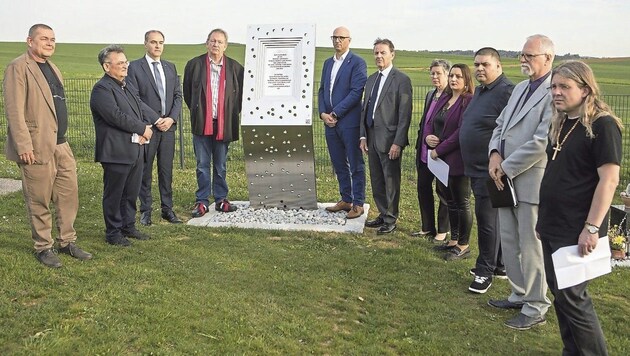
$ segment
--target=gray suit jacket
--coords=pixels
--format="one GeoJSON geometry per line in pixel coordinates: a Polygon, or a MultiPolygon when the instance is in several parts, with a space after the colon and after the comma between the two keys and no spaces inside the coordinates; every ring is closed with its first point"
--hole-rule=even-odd
{"type": "Polygon", "coordinates": [[[408,137],[408,130],[410,125],[412,112],[412,88],[410,78],[406,75],[393,67],[384,84],[374,110],[374,127],[368,128],[366,124],[367,107],[371,90],[375,83],[378,72],[371,75],[367,80],[362,108],[360,128],[360,136],[368,139],[367,130],[374,130],[374,143],[377,150],[384,153],[389,152],[393,143],[403,148],[409,144],[408,137]]]}
{"type": "Polygon", "coordinates": [[[537,205],[539,201],[539,189],[547,162],[546,150],[548,139],[548,132],[552,115],[552,98],[550,90],[551,75],[536,89],[536,90],[520,109],[518,107],[528,87],[529,80],[523,81],[516,85],[506,106],[497,119],[497,126],[493,132],[489,145],[489,155],[496,149],[504,159],[501,165],[507,176],[513,179],[518,200],[524,202],[537,205]],[[504,152],[501,152],[501,143],[505,139],[504,152]]]}

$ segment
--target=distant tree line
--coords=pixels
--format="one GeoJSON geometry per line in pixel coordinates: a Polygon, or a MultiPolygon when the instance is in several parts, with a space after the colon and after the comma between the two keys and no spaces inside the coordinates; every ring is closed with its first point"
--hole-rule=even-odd
{"type": "MultiPolygon", "coordinates": [[[[470,57],[474,56],[475,51],[471,50],[453,50],[431,51],[424,50],[416,52],[425,53],[441,53],[445,54],[454,55],[470,56],[470,57]]],[[[556,59],[559,60],[580,59],[593,58],[591,57],[583,57],[578,54],[567,53],[563,55],[556,55],[556,59]]],[[[516,58],[521,51],[516,51],[498,50],[498,51],[502,58],[516,58]]]]}

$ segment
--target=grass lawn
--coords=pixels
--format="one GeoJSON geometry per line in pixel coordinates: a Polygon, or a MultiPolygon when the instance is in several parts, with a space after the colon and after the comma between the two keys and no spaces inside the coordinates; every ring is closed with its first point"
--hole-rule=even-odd
{"type": "MultiPolygon", "coordinates": [[[[380,237],[368,228],[364,234],[352,234],[204,228],[168,224],[155,218],[153,226],[141,229],[152,235],[151,241],[137,241],[128,249],[105,244],[101,206],[102,184],[100,166],[90,161],[79,161],[80,210],[76,222],[80,246],[95,254],[92,261],[80,262],[62,254],[63,269],[48,269],[35,260],[21,191],[0,198],[0,355],[133,354],[360,354],[469,355],[560,354],[561,342],[553,309],[548,314],[548,324],[525,332],[512,331],[501,324],[514,313],[487,307],[487,299],[507,297],[509,284],[498,279],[485,296],[467,292],[474,259],[447,263],[431,250],[432,243],[408,237],[419,223],[414,183],[408,180],[403,185],[399,230],[390,236],[380,237]]],[[[612,273],[591,282],[590,288],[612,355],[627,355],[630,349],[628,313],[630,309],[630,269],[615,268],[612,273]]],[[[174,171],[175,212],[187,220],[195,189],[194,168],[174,171]]],[[[247,200],[247,186],[241,164],[230,161],[228,169],[232,200],[247,200]]],[[[318,180],[319,201],[336,200],[336,182],[330,174],[320,174],[318,180]]],[[[16,165],[0,157],[0,177],[20,178],[16,165]]]]}

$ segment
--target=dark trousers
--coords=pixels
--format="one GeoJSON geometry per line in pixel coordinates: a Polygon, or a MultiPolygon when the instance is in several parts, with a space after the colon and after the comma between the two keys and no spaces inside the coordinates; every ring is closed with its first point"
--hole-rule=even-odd
{"type": "Polygon", "coordinates": [[[546,278],[548,286],[554,296],[554,305],[564,346],[562,355],[607,355],[607,345],[600,324],[591,299],[587,292],[587,282],[560,290],[558,288],[551,254],[560,248],[571,244],[562,244],[550,241],[541,233],[546,278]]]}
{"type": "Polygon", "coordinates": [[[171,211],[173,206],[172,193],[172,179],[173,163],[175,148],[175,131],[170,131],[162,132],[154,128],[152,137],[149,144],[145,148],[145,161],[143,170],[142,183],[139,195],[140,199],[140,212],[150,212],[152,208],[152,197],[151,193],[152,187],[152,181],[153,163],[157,155],[157,162],[158,184],[161,202],[161,211],[164,213],[171,211]]]}
{"type": "Polygon", "coordinates": [[[450,225],[448,213],[448,206],[444,197],[439,190],[436,192],[439,199],[439,203],[437,217],[437,230],[435,223],[435,213],[433,187],[433,182],[436,178],[428,168],[427,164],[418,159],[417,166],[417,193],[421,217],[422,227],[422,231],[427,232],[432,235],[436,235],[436,233],[447,233],[450,229],[450,225]]]}
{"type": "Polygon", "coordinates": [[[499,229],[498,210],[492,207],[487,188],[486,183],[487,178],[472,177],[470,178],[473,194],[475,198],[475,214],[477,223],[478,237],[479,255],[476,261],[476,273],[478,276],[489,277],[493,276],[494,269],[504,269],[501,255],[500,238],[498,233],[499,229]]]}
{"type": "Polygon", "coordinates": [[[381,218],[388,224],[392,224],[396,222],[399,214],[399,204],[400,194],[402,150],[399,158],[394,160],[389,159],[388,152],[379,152],[374,143],[374,129],[368,130],[368,159],[373,197],[381,218]]]}
{"type": "Polygon", "coordinates": [[[457,240],[459,245],[468,245],[472,226],[472,214],[470,208],[470,182],[468,177],[464,176],[449,176],[448,183],[448,187],[438,181],[437,188],[446,199],[447,203],[451,229],[451,240],[457,240]]]}
{"type": "Polygon", "coordinates": [[[363,206],[365,198],[365,187],[366,183],[365,174],[365,165],[362,153],[359,146],[360,127],[346,128],[342,128],[336,126],[332,128],[328,127],[325,128],[325,135],[330,158],[336,174],[339,185],[339,189],[341,200],[359,206],[363,206]]]}
{"type": "Polygon", "coordinates": [[[138,158],[134,164],[101,163],[103,168],[103,182],[104,184],[102,205],[107,237],[111,238],[115,236],[120,236],[123,231],[131,231],[135,229],[136,202],[138,198],[141,182],[143,166],[143,155],[142,151],[138,158]]]}

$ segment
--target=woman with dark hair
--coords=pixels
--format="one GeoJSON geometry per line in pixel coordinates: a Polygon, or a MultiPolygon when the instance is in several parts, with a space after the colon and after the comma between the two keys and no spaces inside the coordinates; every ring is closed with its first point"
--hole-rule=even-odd
{"type": "Polygon", "coordinates": [[[447,260],[454,260],[468,258],[470,254],[469,241],[472,224],[472,216],[470,208],[470,195],[471,191],[469,178],[464,175],[464,167],[459,142],[459,133],[463,114],[471,99],[474,91],[474,85],[469,67],[464,64],[454,64],[449,72],[449,86],[437,102],[436,109],[429,119],[425,141],[429,149],[429,159],[441,159],[449,165],[448,187],[438,180],[437,187],[438,191],[446,198],[451,228],[451,239],[442,245],[436,246],[436,250],[447,252],[443,257],[447,260]]]}
{"type": "Polygon", "coordinates": [[[541,184],[539,210],[536,232],[542,243],[546,278],[549,288],[554,296],[554,305],[564,346],[562,355],[607,355],[606,342],[591,298],[587,292],[588,281],[562,289],[558,288],[552,256],[555,251],[566,246],[577,245],[577,252],[582,256],[590,254],[598,243],[599,239],[607,235],[608,211],[618,184],[622,149],[621,120],[613,115],[608,105],[600,99],[600,92],[591,68],[583,62],[569,60],[552,70],[551,91],[554,108],[547,150],[548,161],[541,184]]]}
{"type": "Polygon", "coordinates": [[[416,144],[417,192],[421,218],[421,230],[410,234],[413,236],[425,236],[431,239],[435,242],[443,242],[450,228],[447,204],[445,198],[437,191],[439,202],[436,230],[433,186],[434,176],[427,166],[427,154],[428,148],[425,141],[427,134],[426,127],[428,123],[427,117],[432,116],[436,109],[437,102],[448,85],[448,72],[451,66],[448,61],[441,59],[436,59],[432,61],[430,68],[430,76],[435,89],[429,91],[426,96],[425,104],[422,118],[420,122],[416,144]]]}

